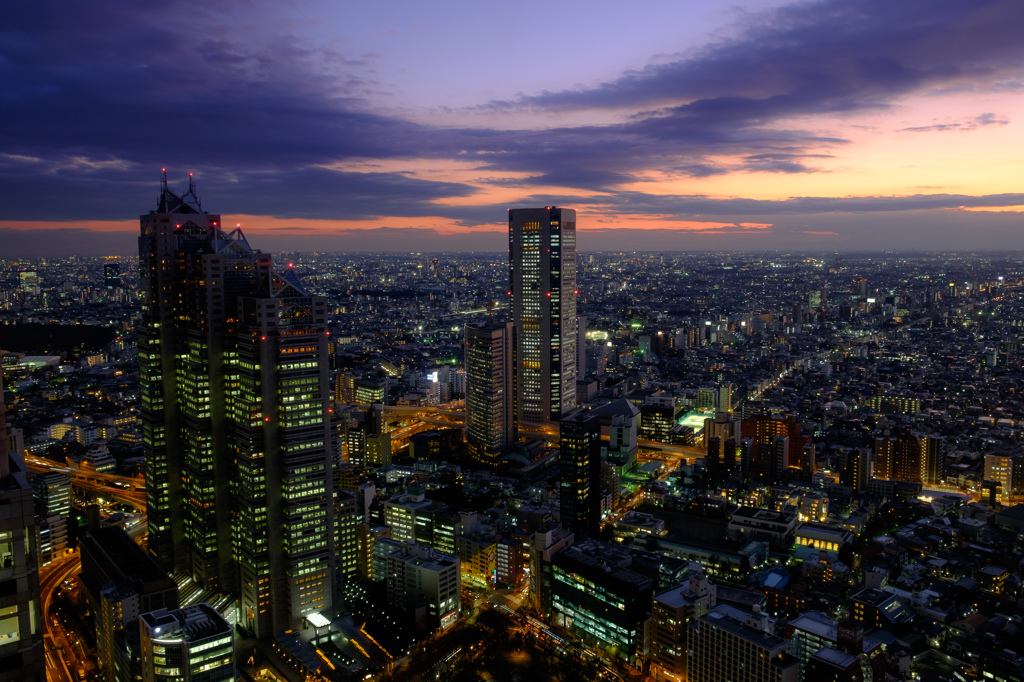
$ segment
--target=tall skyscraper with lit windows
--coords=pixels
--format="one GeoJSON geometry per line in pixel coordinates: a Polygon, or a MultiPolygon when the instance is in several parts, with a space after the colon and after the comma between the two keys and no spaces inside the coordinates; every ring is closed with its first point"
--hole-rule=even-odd
{"type": "Polygon", "coordinates": [[[192,179],[182,195],[170,190],[164,178],[157,210],[141,216],[140,259],[143,298],[139,342],[142,441],[146,463],[149,551],[164,569],[188,572],[200,585],[239,597],[238,624],[261,639],[297,626],[307,613],[331,610],[334,570],[330,418],[331,401],[327,357],[326,300],[307,292],[292,270],[275,275],[270,255],[251,248],[241,230],[223,231],[219,216],[202,210],[192,179]]]}
{"type": "Polygon", "coordinates": [[[513,409],[512,347],[514,338],[513,324],[505,322],[465,326],[466,409],[466,436],[469,453],[474,460],[492,468],[498,466],[502,458],[515,443],[515,429],[513,409]]]}
{"type": "Polygon", "coordinates": [[[576,260],[576,215],[573,209],[547,208],[509,209],[510,300],[516,339],[514,347],[515,413],[519,427],[557,423],[565,413],[575,407],[577,371],[576,260]]]}

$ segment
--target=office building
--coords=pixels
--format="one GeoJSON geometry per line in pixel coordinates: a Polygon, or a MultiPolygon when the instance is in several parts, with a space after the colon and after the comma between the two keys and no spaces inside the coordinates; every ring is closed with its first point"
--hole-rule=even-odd
{"type": "Polygon", "coordinates": [[[552,560],[552,597],[553,623],[570,629],[585,640],[632,665],[639,665],[648,654],[651,604],[654,582],[632,568],[632,558],[623,547],[588,539],[555,555],[552,560]]]}
{"type": "Polygon", "coordinates": [[[388,378],[361,377],[354,380],[353,397],[352,403],[364,405],[384,404],[387,400],[389,385],[388,378]]]}
{"type": "Polygon", "coordinates": [[[144,614],[139,617],[142,681],[147,682],[232,682],[235,678],[232,626],[209,604],[202,603],[173,610],[162,609],[144,614]]]}
{"type": "Polygon", "coordinates": [[[118,262],[104,263],[104,285],[106,290],[112,290],[121,287],[122,283],[120,271],[120,265],[118,262]]]}
{"type": "Polygon", "coordinates": [[[97,655],[104,673],[115,679],[133,679],[121,676],[118,671],[130,671],[132,656],[124,653],[132,636],[130,629],[137,628],[136,621],[140,613],[160,609],[175,609],[180,604],[177,583],[120,527],[93,528],[81,540],[81,553],[82,571],[80,575],[79,592],[81,600],[92,617],[97,633],[97,655]]]}
{"type": "Polygon", "coordinates": [[[291,269],[275,275],[270,256],[251,248],[241,230],[223,231],[219,216],[203,211],[191,179],[187,192],[179,195],[169,189],[164,178],[157,209],[141,216],[140,259],[142,322],[139,328],[140,423],[146,468],[150,552],[164,569],[187,570],[203,587],[239,596],[239,624],[260,639],[299,625],[305,615],[332,609],[334,559],[331,464],[331,397],[328,376],[325,299],[308,293],[291,269]]]}
{"type": "Polygon", "coordinates": [[[508,213],[509,229],[510,286],[511,308],[516,334],[514,353],[516,418],[518,424],[539,426],[556,422],[574,406],[577,375],[576,254],[576,215],[573,209],[546,208],[510,209],[508,213]]]}
{"type": "Polygon", "coordinates": [[[70,514],[71,504],[71,478],[64,473],[53,471],[32,475],[32,489],[36,515],[42,517],[60,515],[66,518],[70,514]]]}
{"type": "Polygon", "coordinates": [[[577,319],[577,341],[576,346],[577,368],[577,380],[583,380],[586,375],[587,355],[586,333],[587,329],[587,318],[580,315],[577,319]]]}
{"type": "Polygon", "coordinates": [[[786,640],[774,634],[774,621],[761,611],[749,613],[725,604],[720,604],[696,621],[696,627],[690,630],[690,652],[688,660],[688,679],[692,682],[717,682],[724,679],[733,682],[797,682],[799,678],[799,665],[797,659],[788,654],[786,640]]]}
{"type": "Polygon", "coordinates": [[[29,270],[20,270],[18,274],[19,280],[19,285],[22,292],[29,293],[38,293],[38,288],[40,285],[40,279],[36,270],[29,270]]]}
{"type": "Polygon", "coordinates": [[[600,529],[601,513],[601,443],[600,418],[584,409],[580,408],[561,419],[559,446],[559,463],[561,478],[559,489],[560,515],[561,524],[574,535],[577,540],[596,536],[600,529]]]}
{"type": "Polygon", "coordinates": [[[27,470],[19,455],[9,451],[3,396],[3,383],[0,375],[0,505],[4,510],[0,523],[0,588],[0,634],[0,675],[6,679],[45,682],[42,609],[40,594],[37,548],[37,533],[32,492],[27,479],[27,470]]]}
{"type": "Polygon", "coordinates": [[[357,557],[357,571],[360,578],[369,581],[382,580],[383,576],[377,576],[375,570],[375,547],[378,541],[391,538],[391,528],[385,525],[379,526],[371,526],[366,523],[361,523],[356,527],[357,557]]]}
{"type": "Polygon", "coordinates": [[[638,441],[640,421],[640,410],[630,401],[620,398],[594,408],[590,413],[600,419],[602,434],[607,430],[608,438],[607,444],[603,446],[603,458],[609,465],[614,466],[619,476],[630,473],[638,465],[638,441]]]}
{"type": "Polygon", "coordinates": [[[366,436],[366,450],[365,465],[372,467],[386,467],[392,465],[392,439],[389,433],[382,433],[384,434],[370,435],[366,436]]]}
{"type": "Polygon", "coordinates": [[[552,615],[553,572],[553,558],[574,543],[574,537],[571,532],[558,525],[545,525],[534,534],[529,545],[530,593],[533,608],[546,618],[552,615]]]}
{"type": "Polygon", "coordinates": [[[67,551],[67,519],[59,515],[46,516],[36,516],[38,536],[37,544],[39,557],[39,567],[48,565],[67,551]]]}
{"type": "Polygon", "coordinates": [[[466,408],[466,439],[470,458],[493,469],[515,443],[516,433],[513,410],[514,406],[512,364],[514,334],[512,323],[493,323],[481,325],[465,325],[466,408]]]}
{"type": "MultiPolygon", "coordinates": [[[[673,443],[678,409],[675,396],[659,391],[642,397],[639,402],[640,412],[639,439],[667,443],[673,443]]],[[[633,399],[631,394],[628,398],[633,399]]]]}
{"type": "MultiPolygon", "coordinates": [[[[430,547],[420,546],[408,541],[387,555],[387,582],[389,603],[414,613],[417,620],[417,629],[421,631],[432,631],[438,628],[446,628],[456,621],[461,606],[460,561],[457,557],[438,552],[430,547]]],[[[392,541],[381,541],[380,545],[392,541]]]]}
{"type": "Polygon", "coordinates": [[[467,584],[479,588],[488,588],[493,586],[496,580],[497,560],[497,539],[493,532],[488,533],[485,529],[475,532],[463,533],[455,537],[455,554],[460,560],[461,579],[467,584]]]}
{"type": "Polygon", "coordinates": [[[790,642],[788,652],[798,660],[802,679],[847,680],[884,679],[886,656],[882,644],[872,639],[865,639],[863,624],[853,620],[840,624],[825,614],[817,611],[808,611],[789,621],[783,636],[790,642]]]}
{"type": "Polygon", "coordinates": [[[357,527],[362,517],[362,508],[360,497],[353,492],[342,490],[336,487],[334,494],[334,502],[333,509],[334,517],[336,569],[338,578],[336,584],[355,576],[358,572],[358,552],[357,527]]]}

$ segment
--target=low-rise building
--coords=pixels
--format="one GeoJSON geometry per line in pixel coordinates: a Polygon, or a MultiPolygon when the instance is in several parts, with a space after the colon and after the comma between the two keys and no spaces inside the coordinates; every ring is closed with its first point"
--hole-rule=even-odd
{"type": "Polygon", "coordinates": [[[232,626],[209,604],[201,603],[174,610],[161,609],[139,616],[142,682],[188,682],[199,680],[206,682],[232,682],[235,678],[232,626]]]}
{"type": "Polygon", "coordinates": [[[585,640],[590,641],[607,652],[636,666],[648,655],[651,600],[654,583],[651,579],[631,569],[632,559],[627,551],[614,544],[588,540],[566,549],[552,558],[553,594],[552,599],[553,621],[572,630],[585,640]]]}

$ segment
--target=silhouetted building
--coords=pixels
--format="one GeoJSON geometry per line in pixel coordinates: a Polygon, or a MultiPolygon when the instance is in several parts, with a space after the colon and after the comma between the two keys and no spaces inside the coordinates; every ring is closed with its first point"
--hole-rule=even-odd
{"type": "Polygon", "coordinates": [[[19,456],[9,450],[3,394],[3,383],[0,375],[0,506],[4,510],[0,520],[0,677],[6,679],[45,682],[43,634],[43,614],[41,610],[36,525],[32,491],[28,483],[26,466],[19,456]]]}
{"type": "Polygon", "coordinates": [[[112,290],[121,287],[122,283],[120,271],[120,264],[116,262],[104,264],[104,285],[107,290],[112,290]]]}
{"type": "Polygon", "coordinates": [[[601,514],[601,497],[600,418],[581,408],[562,418],[560,427],[559,456],[561,479],[559,491],[561,525],[571,532],[577,540],[596,536],[599,531],[601,514]]]}
{"type": "Polygon", "coordinates": [[[513,385],[513,325],[509,323],[494,323],[480,326],[465,325],[466,406],[466,438],[470,457],[488,467],[495,468],[504,454],[514,445],[516,436],[513,385]]]}

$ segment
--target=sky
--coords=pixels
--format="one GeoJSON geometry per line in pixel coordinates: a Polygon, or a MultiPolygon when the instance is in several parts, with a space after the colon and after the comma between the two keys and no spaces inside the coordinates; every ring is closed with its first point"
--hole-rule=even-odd
{"type": "Polygon", "coordinates": [[[242,228],[254,246],[268,250],[383,251],[505,251],[508,208],[556,205],[577,209],[579,251],[782,250],[788,251],[1019,250],[1024,244],[1024,2],[1012,0],[815,0],[810,2],[685,0],[469,2],[246,0],[74,3],[37,0],[7,6],[0,28],[0,257],[134,254],[140,215],[156,208],[162,167],[172,188],[184,189],[192,171],[205,209],[242,228]]]}

